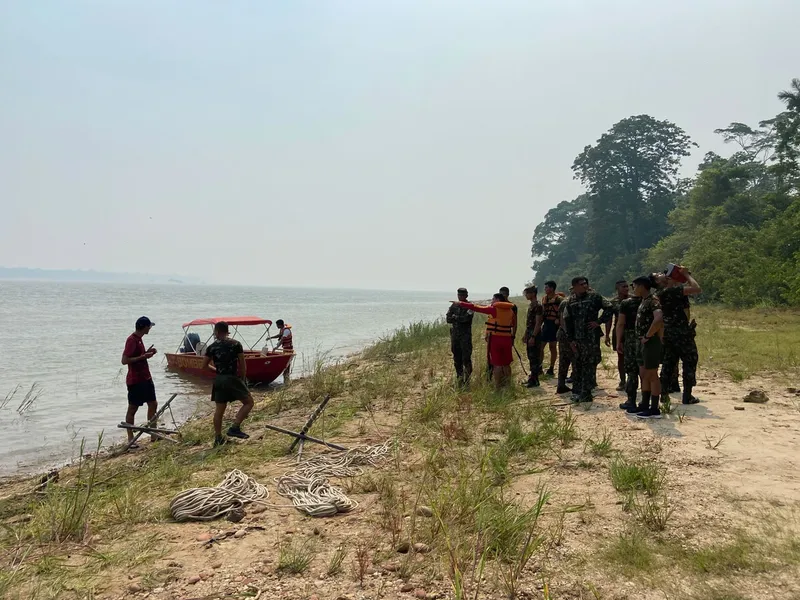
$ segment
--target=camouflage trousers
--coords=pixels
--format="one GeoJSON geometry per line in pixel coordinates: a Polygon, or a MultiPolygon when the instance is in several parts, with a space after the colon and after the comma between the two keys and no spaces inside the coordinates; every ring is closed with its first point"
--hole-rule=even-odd
{"type": "Polygon", "coordinates": [[[665,332],[660,378],[662,389],[668,390],[679,360],[683,363],[682,371],[684,388],[690,388],[696,386],[696,371],[699,359],[696,344],[692,330],[673,332],[665,332]]]}
{"type": "Polygon", "coordinates": [[[639,371],[639,367],[637,359],[637,346],[638,340],[635,332],[632,328],[624,331],[623,348],[623,358],[624,370],[626,378],[625,385],[626,395],[635,397],[638,389],[639,371]]]}
{"type": "Polygon", "coordinates": [[[572,350],[564,335],[560,329],[557,335],[558,345],[558,385],[565,385],[569,369],[573,359],[572,350]]]}
{"type": "Polygon", "coordinates": [[[451,334],[451,350],[457,377],[465,381],[469,380],[471,374],[473,369],[472,362],[472,338],[471,334],[451,334]]]}
{"type": "Polygon", "coordinates": [[[593,350],[592,359],[594,364],[594,368],[591,372],[591,387],[593,388],[597,387],[597,382],[596,378],[597,368],[602,362],[601,337],[597,336],[594,340],[592,350],[593,350]]]}
{"type": "Polygon", "coordinates": [[[594,338],[588,339],[576,340],[577,350],[573,359],[573,393],[583,399],[591,398],[591,391],[594,386],[597,366],[596,358],[596,354],[599,349],[594,338]]]}
{"type": "Polygon", "coordinates": [[[538,337],[533,344],[529,343],[526,346],[527,357],[529,361],[530,370],[529,375],[530,380],[538,379],[542,364],[542,344],[538,337]]]}

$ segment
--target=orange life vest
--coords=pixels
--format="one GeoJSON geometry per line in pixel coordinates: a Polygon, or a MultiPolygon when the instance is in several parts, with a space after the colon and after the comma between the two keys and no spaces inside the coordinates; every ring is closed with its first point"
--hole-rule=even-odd
{"type": "Polygon", "coordinates": [[[291,325],[285,324],[282,332],[281,333],[281,348],[285,351],[293,351],[293,338],[291,330],[291,325]],[[284,337],[284,333],[288,331],[289,335],[284,337]]]}
{"type": "Polygon", "coordinates": [[[544,320],[553,321],[557,320],[559,317],[559,306],[564,300],[563,294],[557,293],[551,300],[546,297],[542,300],[543,314],[544,320]]]}
{"type": "Polygon", "coordinates": [[[513,310],[514,304],[509,302],[497,302],[492,305],[496,308],[497,317],[488,316],[486,324],[486,335],[494,335],[502,337],[511,337],[513,332],[514,315],[513,310]]]}

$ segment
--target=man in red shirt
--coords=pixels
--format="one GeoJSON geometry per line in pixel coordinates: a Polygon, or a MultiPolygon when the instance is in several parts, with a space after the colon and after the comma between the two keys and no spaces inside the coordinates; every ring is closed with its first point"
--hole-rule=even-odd
{"type": "MultiPolygon", "coordinates": [[[[144,335],[148,334],[154,323],[147,317],[142,316],[136,322],[135,331],[127,338],[120,363],[129,367],[126,381],[128,392],[128,407],[125,422],[133,425],[137,410],[146,403],[148,407],[148,423],[155,415],[158,408],[154,385],[147,361],[156,354],[156,349],[152,346],[146,349],[142,339],[144,335]]],[[[133,439],[133,430],[127,429],[129,444],[133,439]]]]}

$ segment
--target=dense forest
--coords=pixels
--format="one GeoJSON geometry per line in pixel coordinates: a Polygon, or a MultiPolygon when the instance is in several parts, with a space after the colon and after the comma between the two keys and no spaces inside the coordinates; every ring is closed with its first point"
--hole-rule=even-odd
{"type": "Polygon", "coordinates": [[[800,305],[800,79],[794,79],[789,90],[778,94],[786,110],[754,127],[738,122],[714,131],[735,149],[727,158],[709,151],[690,180],[678,176],[681,162],[695,145],[680,126],[645,115],[633,116],[619,121],[593,145],[587,146],[575,159],[571,169],[586,191],[573,200],[560,202],[535,229],[532,248],[534,280],[540,287],[551,278],[563,285],[577,275],[587,275],[594,288],[610,294],[616,280],[662,269],[670,262],[687,265],[704,289],[703,300],[739,305],[800,305]]]}

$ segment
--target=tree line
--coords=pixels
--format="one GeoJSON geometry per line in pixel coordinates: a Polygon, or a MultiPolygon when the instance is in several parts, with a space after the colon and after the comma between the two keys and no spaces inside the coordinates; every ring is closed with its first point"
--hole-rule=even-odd
{"type": "Polygon", "coordinates": [[[563,285],[577,275],[586,275],[598,291],[611,294],[616,280],[664,269],[667,263],[686,264],[703,287],[703,300],[737,305],[800,305],[800,79],[793,79],[789,90],[777,94],[786,110],[753,126],[736,122],[714,131],[736,149],[727,158],[709,151],[692,178],[680,178],[678,169],[694,144],[684,130],[668,121],[641,114],[621,120],[575,158],[572,170],[585,189],[584,193],[551,209],[534,231],[532,248],[534,280],[540,287],[550,278],[563,285]]]}

